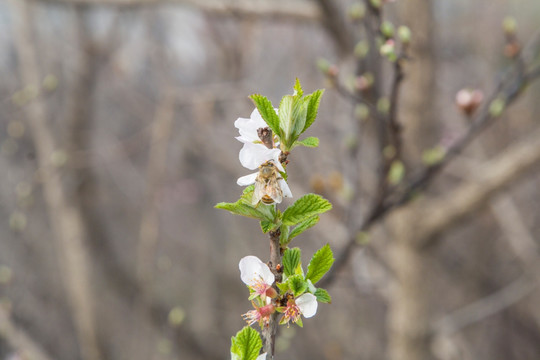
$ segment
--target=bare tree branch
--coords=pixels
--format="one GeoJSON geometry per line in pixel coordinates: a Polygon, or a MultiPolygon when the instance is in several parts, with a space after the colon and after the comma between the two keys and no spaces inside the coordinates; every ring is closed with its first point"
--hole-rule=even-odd
{"type": "MultiPolygon", "coordinates": [[[[38,95],[27,106],[25,110],[36,149],[38,162],[40,168],[45,200],[47,205],[54,238],[59,252],[62,272],[81,349],[82,358],[86,360],[96,360],[101,359],[94,321],[94,308],[90,277],[90,267],[86,254],[85,241],[86,231],[79,205],[68,199],[63,186],[61,176],[61,168],[51,163],[51,158],[57,150],[52,132],[46,121],[46,108],[42,98],[38,95]]],[[[12,0],[11,6],[19,16],[14,33],[18,36],[16,44],[20,65],[20,72],[23,83],[29,86],[33,86],[39,93],[40,78],[37,61],[37,57],[31,30],[33,22],[31,19],[32,1],[12,0]]]]}
{"type": "Polygon", "coordinates": [[[538,283],[524,275],[500,290],[484,298],[478,300],[445,316],[433,324],[433,330],[435,334],[445,336],[451,335],[463,329],[503,310],[511,306],[528,295],[538,287],[538,283]]]}
{"type": "MultiPolygon", "coordinates": [[[[421,199],[414,204],[413,208],[421,214],[422,221],[420,227],[416,231],[418,242],[426,245],[433,241],[436,235],[468,214],[475,211],[485,204],[495,193],[501,190],[507,185],[520,178],[524,173],[540,163],[540,144],[538,140],[540,133],[540,128],[526,139],[504,151],[503,153],[477,170],[481,176],[473,181],[466,183],[436,199],[421,199]]],[[[404,211],[412,211],[408,208],[404,211]]]]}
{"type": "Polygon", "coordinates": [[[21,357],[36,360],[53,360],[42,348],[42,347],[25,332],[14,324],[10,318],[9,313],[4,308],[0,306],[0,337],[6,340],[8,344],[23,356],[21,357]]]}
{"type": "Polygon", "coordinates": [[[159,218],[158,205],[160,185],[166,172],[166,155],[173,122],[174,112],[174,97],[171,91],[163,96],[163,101],[158,104],[153,122],[151,141],[147,170],[146,189],[141,219],[137,252],[138,259],[137,264],[137,270],[138,280],[143,291],[143,296],[147,302],[150,297],[153,279],[153,270],[155,257],[155,253],[159,234],[159,218]]]}
{"type": "Polygon", "coordinates": [[[210,14],[221,16],[230,16],[255,17],[264,20],[282,20],[300,22],[316,22],[320,20],[321,16],[319,9],[313,2],[304,0],[279,1],[261,0],[206,0],[202,1],[196,0],[38,0],[44,3],[67,5],[75,4],[128,7],[139,6],[151,6],[167,4],[176,4],[184,6],[188,6],[210,14]]]}

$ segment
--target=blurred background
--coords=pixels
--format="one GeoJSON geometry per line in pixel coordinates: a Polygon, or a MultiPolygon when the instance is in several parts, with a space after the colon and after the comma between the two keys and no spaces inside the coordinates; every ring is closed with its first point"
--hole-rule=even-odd
{"type": "MultiPolygon", "coordinates": [[[[252,254],[266,260],[269,246],[256,221],[214,209],[215,203],[236,201],[241,191],[235,180],[249,172],[239,164],[234,120],[249,116],[254,107],[247,96],[256,92],[265,95],[276,105],[299,77],[306,93],[326,87],[317,121],[307,134],[321,139],[317,149],[298,148],[290,155],[289,182],[295,198],[307,192],[320,193],[334,203],[334,210],[322,216],[321,223],[292,242],[303,250],[304,263],[326,242],[339,254],[348,253],[334,277],[324,285],[333,297],[332,305],[321,304],[316,317],[304,321],[304,327],[280,328],[276,359],[447,359],[540,360],[540,261],[540,178],[536,159],[496,196],[486,195],[480,206],[473,206],[430,238],[430,246],[412,248],[408,257],[393,256],[400,241],[399,213],[386,222],[387,213],[362,232],[357,232],[373,201],[378,187],[379,156],[375,120],[345,94],[350,78],[358,74],[355,44],[369,37],[368,27],[349,15],[354,1],[276,0],[0,0],[0,359],[183,359],[228,359],[230,338],[245,325],[240,315],[251,309],[237,266],[241,257],[252,254]],[[326,58],[340,73],[331,80],[316,66],[318,58],[326,58]],[[395,310],[403,303],[411,303],[415,314],[395,310]],[[416,352],[400,351],[404,337],[416,352]]],[[[405,65],[397,118],[403,127],[404,182],[425,164],[426,151],[466,133],[470,123],[453,104],[457,90],[468,87],[491,93],[511,60],[504,56],[505,37],[500,23],[509,14],[517,20],[520,44],[533,39],[540,26],[540,3],[536,0],[399,0],[383,4],[382,18],[412,28],[411,58],[405,65]]],[[[456,157],[433,181],[421,200],[439,199],[482,176],[484,167],[539,130],[540,88],[532,83],[510,108],[456,157]]],[[[372,68],[380,97],[389,95],[394,67],[372,49],[377,65],[372,68]]]]}

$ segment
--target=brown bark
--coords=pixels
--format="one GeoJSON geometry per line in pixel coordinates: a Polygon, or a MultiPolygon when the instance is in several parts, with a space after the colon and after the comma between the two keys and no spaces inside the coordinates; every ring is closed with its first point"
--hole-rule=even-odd
{"type": "Polygon", "coordinates": [[[400,92],[401,98],[400,117],[404,125],[403,134],[403,142],[408,147],[404,150],[413,158],[419,158],[421,151],[432,144],[430,137],[437,133],[434,122],[436,85],[436,61],[434,57],[434,38],[435,26],[433,18],[433,5],[431,0],[411,0],[403,2],[403,23],[410,27],[413,36],[410,46],[410,56],[411,60],[406,62],[404,66],[404,72],[407,77],[400,92]]]}
{"type": "MultiPolygon", "coordinates": [[[[42,98],[38,95],[25,109],[32,137],[36,148],[38,164],[43,185],[43,191],[53,232],[53,239],[60,255],[59,260],[68,298],[79,343],[81,355],[84,360],[97,360],[102,358],[99,350],[94,320],[94,306],[90,275],[90,267],[86,254],[86,231],[79,205],[67,196],[62,180],[62,168],[51,163],[51,157],[58,149],[56,145],[52,131],[46,122],[46,108],[42,98]]],[[[15,31],[18,36],[16,44],[20,65],[20,72],[23,83],[28,86],[34,86],[39,90],[40,78],[34,42],[32,38],[31,1],[14,0],[11,5],[19,15],[17,27],[15,31]]]]}

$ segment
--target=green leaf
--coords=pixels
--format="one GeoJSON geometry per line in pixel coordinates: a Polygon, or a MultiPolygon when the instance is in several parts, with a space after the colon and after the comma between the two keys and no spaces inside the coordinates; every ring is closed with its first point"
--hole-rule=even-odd
{"type": "Polygon", "coordinates": [[[311,280],[313,284],[319,281],[326,273],[331,267],[334,261],[333,253],[329,245],[326,244],[314,254],[308,266],[307,274],[305,278],[311,280]]]}
{"type": "Polygon", "coordinates": [[[251,201],[254,187],[249,185],[243,192],[243,193],[238,201],[234,203],[230,203],[222,202],[215,205],[215,208],[220,209],[226,210],[236,215],[240,215],[261,220],[270,222],[274,222],[276,218],[276,214],[274,213],[273,206],[265,205],[260,203],[255,207],[251,205],[251,201]]]}
{"type": "Polygon", "coordinates": [[[274,134],[277,134],[280,138],[282,134],[280,131],[280,119],[276,113],[272,104],[266,97],[259,94],[254,94],[249,97],[254,103],[262,117],[274,134]]]}
{"type": "Polygon", "coordinates": [[[235,337],[232,337],[231,342],[231,354],[236,356],[235,358],[239,360],[255,360],[259,355],[259,353],[262,347],[262,341],[260,337],[258,332],[249,326],[245,326],[244,328],[237,333],[235,337]]]}
{"type": "Polygon", "coordinates": [[[287,208],[283,214],[282,220],[283,224],[291,226],[298,224],[313,216],[326,212],[332,208],[330,202],[319,195],[313,194],[307,194],[297,200],[294,204],[287,208]]]}
{"type": "Polygon", "coordinates": [[[280,102],[279,110],[280,126],[284,135],[281,138],[284,148],[284,152],[290,150],[304,128],[308,105],[308,101],[307,97],[302,98],[297,95],[285,95],[280,102]]]}
{"type": "Polygon", "coordinates": [[[288,277],[294,275],[295,270],[301,261],[301,250],[298,248],[294,248],[285,250],[282,261],[283,265],[283,273],[288,277]]]}
{"type": "Polygon", "coordinates": [[[289,240],[290,226],[284,225],[282,224],[280,228],[281,233],[280,236],[280,245],[288,244],[289,240]]]}
{"type": "Polygon", "coordinates": [[[319,222],[320,217],[317,215],[314,216],[309,218],[298,224],[290,233],[288,237],[289,242],[294,238],[315,225],[319,222]]]}
{"type": "Polygon", "coordinates": [[[312,93],[309,97],[309,101],[307,109],[306,120],[303,128],[301,133],[305,132],[313,123],[315,121],[320,103],[321,98],[324,92],[324,89],[319,89],[312,93]]]}
{"type": "Polygon", "coordinates": [[[324,303],[331,303],[331,298],[329,294],[325,289],[319,288],[315,291],[315,293],[314,294],[319,302],[324,303]]]}
{"type": "Polygon", "coordinates": [[[296,324],[300,327],[303,328],[303,323],[301,317],[298,317],[297,322],[296,320],[296,324]]]}
{"type": "Polygon", "coordinates": [[[250,205],[245,204],[240,201],[234,203],[228,203],[222,202],[215,205],[215,208],[220,209],[226,210],[236,215],[240,215],[248,217],[262,220],[266,220],[267,218],[263,213],[250,205]]]}
{"type": "Polygon", "coordinates": [[[295,297],[296,297],[302,294],[308,289],[308,285],[304,279],[301,275],[296,274],[289,277],[288,280],[289,287],[293,293],[295,297]]]}
{"type": "Polygon", "coordinates": [[[289,288],[289,285],[287,281],[286,281],[282,283],[277,282],[276,284],[278,288],[279,288],[281,293],[283,294],[287,292],[289,288]]]}
{"type": "Polygon", "coordinates": [[[266,233],[273,229],[275,226],[275,225],[272,221],[262,220],[260,223],[261,228],[264,234],[265,233],[266,233]]]}
{"type": "Polygon", "coordinates": [[[300,96],[300,97],[303,96],[303,90],[301,86],[300,82],[298,78],[297,77],[295,83],[294,88],[295,92],[296,91],[295,95],[300,96]]]}
{"type": "Polygon", "coordinates": [[[313,148],[318,146],[319,144],[319,139],[316,137],[308,137],[302,140],[298,140],[293,144],[293,148],[300,145],[303,146],[313,148]]]}

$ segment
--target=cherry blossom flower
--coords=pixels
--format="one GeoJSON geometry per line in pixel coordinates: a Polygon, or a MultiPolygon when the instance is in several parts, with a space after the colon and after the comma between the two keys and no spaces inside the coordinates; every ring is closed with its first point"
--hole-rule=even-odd
{"type": "MultiPolygon", "coordinates": [[[[273,160],[278,164],[281,151],[278,147],[269,148],[265,145],[264,145],[259,137],[258,130],[262,128],[267,128],[268,126],[261,116],[258,110],[254,109],[249,118],[238,118],[235,122],[235,127],[239,129],[240,136],[235,138],[244,144],[239,154],[239,159],[242,165],[243,166],[251,170],[257,169],[260,165],[269,160],[273,160]]],[[[282,167],[279,171],[284,171],[282,167]]]]}
{"type": "Polygon", "coordinates": [[[251,310],[241,316],[250,326],[257,322],[258,322],[261,328],[264,326],[268,326],[270,319],[270,315],[275,312],[275,308],[273,304],[271,304],[271,299],[267,297],[267,305],[259,307],[253,302],[252,303],[255,309],[256,310],[251,310]]]}
{"type": "Polygon", "coordinates": [[[318,305],[316,298],[312,293],[306,293],[295,299],[289,299],[282,318],[279,324],[289,324],[290,320],[294,323],[299,322],[301,314],[306,318],[313,317],[316,313],[318,305]]]}
{"type": "Polygon", "coordinates": [[[266,296],[273,297],[277,296],[276,290],[272,286],[276,278],[267,265],[261,261],[257,256],[246,256],[240,260],[239,267],[241,274],[241,279],[253,292],[252,296],[250,296],[250,300],[258,296],[265,301],[266,296]]]}

